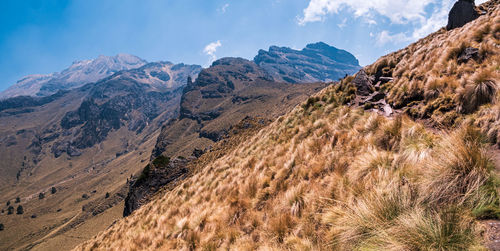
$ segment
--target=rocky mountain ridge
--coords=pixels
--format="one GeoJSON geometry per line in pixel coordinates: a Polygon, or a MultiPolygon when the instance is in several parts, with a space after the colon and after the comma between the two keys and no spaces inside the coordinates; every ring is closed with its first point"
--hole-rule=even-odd
{"type": "Polygon", "coordinates": [[[48,96],[62,90],[68,90],[80,87],[87,83],[91,83],[112,75],[117,72],[124,70],[128,70],[141,67],[147,63],[144,59],[128,54],[119,54],[115,56],[100,56],[93,60],[76,61],[69,67],[60,72],[53,73],[45,75],[30,75],[23,78],[0,94],[0,99],[4,99],[19,96],[48,96]]]}
{"type": "Polygon", "coordinates": [[[325,82],[337,81],[347,75],[351,75],[361,69],[359,62],[352,54],[344,50],[341,50],[322,42],[312,44],[308,44],[303,50],[296,50],[284,47],[271,46],[268,51],[260,50],[254,60],[254,62],[267,72],[277,81],[292,83],[302,83],[325,82]]]}
{"type": "MultiPolygon", "coordinates": [[[[202,67],[194,65],[174,64],[166,62],[146,64],[136,69],[120,71],[99,81],[44,97],[19,96],[0,101],[0,152],[4,158],[0,166],[0,188],[2,200],[19,197],[27,213],[35,214],[42,223],[32,225],[28,231],[24,227],[33,219],[16,219],[26,223],[13,228],[10,216],[0,214],[1,221],[12,227],[7,239],[18,240],[17,243],[0,243],[0,250],[9,245],[18,247],[31,242],[36,246],[41,237],[32,233],[44,233],[49,225],[57,225],[67,221],[68,214],[75,218],[67,225],[77,228],[120,205],[123,201],[122,188],[127,186],[127,178],[140,170],[141,163],[147,160],[151,152],[160,129],[165,122],[178,116],[180,99],[188,77],[195,78],[202,67]],[[61,210],[46,210],[50,205],[57,205],[61,210]],[[49,196],[52,187],[57,188],[57,194],[49,196]],[[38,200],[39,194],[47,194],[47,198],[38,200]],[[78,216],[73,215],[81,211],[83,206],[84,210],[78,216]]],[[[56,236],[64,236],[71,228],[66,227],[56,236]]]]}

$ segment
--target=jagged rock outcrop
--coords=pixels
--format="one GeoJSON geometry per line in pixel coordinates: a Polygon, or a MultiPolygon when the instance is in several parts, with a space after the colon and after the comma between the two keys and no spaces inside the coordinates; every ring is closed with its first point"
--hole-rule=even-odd
{"type": "Polygon", "coordinates": [[[355,76],[353,81],[352,82],[355,86],[357,89],[357,94],[365,96],[370,95],[374,90],[373,84],[374,78],[370,76],[368,76],[366,72],[364,70],[360,70],[355,76]]]}
{"type": "Polygon", "coordinates": [[[445,29],[450,30],[461,27],[479,17],[479,15],[475,8],[475,0],[460,0],[455,3],[449,14],[447,27],[445,29]]]}
{"type": "Polygon", "coordinates": [[[301,102],[303,98],[326,85],[324,84],[305,84],[299,85],[279,82],[275,82],[270,74],[254,62],[240,58],[224,58],[214,62],[211,67],[203,70],[194,82],[189,80],[183,91],[180,106],[180,114],[179,119],[164,127],[158,138],[153,157],[163,154],[167,156],[189,156],[196,149],[204,149],[221,139],[230,127],[247,116],[264,116],[273,118],[301,102]]]}
{"type": "Polygon", "coordinates": [[[254,62],[266,71],[277,81],[291,83],[331,82],[352,74],[361,68],[357,59],[350,53],[344,50],[338,49],[322,42],[310,44],[300,51],[284,47],[271,46],[268,51],[260,50],[258,54],[254,59],[254,62]]]}
{"type": "Polygon", "coordinates": [[[151,196],[167,185],[173,185],[187,175],[189,170],[186,168],[187,164],[194,158],[176,158],[172,160],[162,156],[159,156],[150,164],[146,167],[137,179],[129,182],[130,185],[128,193],[125,199],[125,205],[123,215],[125,217],[129,215],[145,203],[147,203],[151,196]]]}

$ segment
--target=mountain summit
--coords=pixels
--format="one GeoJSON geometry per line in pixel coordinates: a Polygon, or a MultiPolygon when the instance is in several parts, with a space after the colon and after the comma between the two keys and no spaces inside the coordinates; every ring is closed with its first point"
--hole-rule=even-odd
{"type": "Polygon", "coordinates": [[[285,47],[270,46],[269,51],[260,50],[258,54],[254,59],[254,62],[268,72],[277,81],[292,83],[301,83],[324,82],[335,81],[346,76],[354,73],[360,69],[359,62],[352,54],[344,50],[341,50],[322,42],[310,44],[300,51],[285,47]]]}
{"type": "Polygon", "coordinates": [[[85,84],[98,81],[119,71],[138,68],[148,63],[139,57],[127,54],[119,54],[115,56],[100,56],[93,60],[76,61],[69,67],[63,71],[44,75],[30,75],[23,78],[0,94],[0,99],[8,98],[18,96],[48,96],[55,93],[60,90],[67,90],[79,87],[85,84]]]}

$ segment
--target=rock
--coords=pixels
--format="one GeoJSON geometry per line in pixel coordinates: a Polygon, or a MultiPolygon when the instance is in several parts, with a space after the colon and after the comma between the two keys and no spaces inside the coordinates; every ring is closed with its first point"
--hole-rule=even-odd
{"type": "Polygon", "coordinates": [[[392,115],[393,114],[393,110],[389,104],[385,104],[383,107],[384,115],[387,117],[392,115]]]}
{"type": "Polygon", "coordinates": [[[123,215],[125,217],[129,215],[134,211],[149,201],[157,191],[164,187],[177,182],[186,177],[188,170],[186,167],[188,163],[193,159],[191,158],[186,159],[180,158],[176,158],[168,162],[167,166],[157,167],[152,163],[146,167],[147,171],[143,171],[143,174],[137,179],[130,184],[128,193],[125,199],[125,205],[123,215]]]}
{"type": "Polygon", "coordinates": [[[376,102],[381,100],[385,98],[385,93],[375,92],[369,96],[365,101],[366,102],[376,102]]]}
{"type": "Polygon", "coordinates": [[[380,77],[379,80],[382,84],[393,81],[393,78],[391,77],[380,77]]]}
{"type": "Polygon", "coordinates": [[[479,13],[475,9],[475,0],[460,0],[455,3],[449,14],[448,23],[446,27],[447,30],[450,30],[461,27],[479,17],[479,13]]]}
{"type": "Polygon", "coordinates": [[[457,60],[458,64],[467,63],[470,59],[477,60],[475,61],[479,60],[479,49],[471,47],[468,47],[459,55],[457,60]]]}
{"type": "Polygon", "coordinates": [[[197,149],[195,148],[193,151],[192,156],[195,156],[193,157],[198,158],[203,155],[206,151],[207,150],[203,150],[197,149]]]}
{"type": "Polygon", "coordinates": [[[63,142],[58,142],[54,143],[51,149],[52,153],[53,153],[55,158],[59,158],[63,153],[67,153],[68,156],[72,157],[76,157],[81,155],[83,153],[77,149],[73,146],[72,146],[70,142],[66,141],[61,141],[63,142]]]}
{"type": "Polygon", "coordinates": [[[372,77],[368,76],[364,70],[360,70],[356,75],[352,83],[356,86],[358,95],[367,96],[371,94],[374,90],[372,77]]]}

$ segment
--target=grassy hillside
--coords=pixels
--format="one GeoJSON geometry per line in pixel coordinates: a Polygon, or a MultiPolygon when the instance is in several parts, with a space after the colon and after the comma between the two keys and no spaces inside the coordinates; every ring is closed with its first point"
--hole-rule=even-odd
{"type": "Polygon", "coordinates": [[[495,169],[498,150],[493,144],[498,143],[499,98],[497,88],[499,82],[500,12],[499,1],[491,1],[483,6],[487,14],[461,28],[450,31],[441,30],[405,49],[382,58],[365,70],[376,78],[389,77],[394,79],[376,88],[387,94],[386,101],[403,114],[387,117],[372,111],[370,107],[353,105],[357,91],[350,76],[339,84],[329,86],[230,151],[224,156],[212,162],[200,164],[197,172],[174,188],[84,244],[76,250],[155,250],[160,249],[183,250],[213,250],[220,249],[243,250],[271,249],[313,250],[484,250],[486,245],[480,220],[498,219],[500,215],[498,190],[500,182],[495,169]],[[459,63],[459,59],[467,47],[477,48],[479,57],[459,63]]]}

